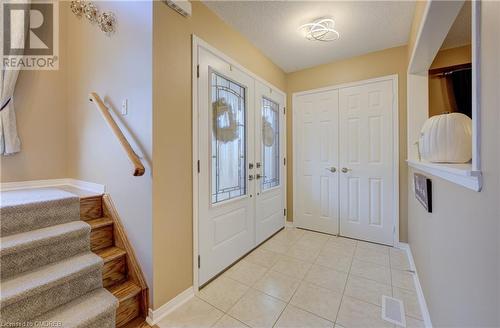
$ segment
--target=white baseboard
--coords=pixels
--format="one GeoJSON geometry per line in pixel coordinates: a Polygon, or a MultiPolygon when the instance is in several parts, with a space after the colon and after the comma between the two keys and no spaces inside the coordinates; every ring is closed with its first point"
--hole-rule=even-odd
{"type": "Polygon", "coordinates": [[[5,191],[22,189],[39,188],[49,187],[66,186],[73,186],[73,187],[97,193],[105,193],[105,185],[75,179],[69,178],[63,178],[61,179],[35,180],[15,182],[0,183],[0,191],[5,191]]]}
{"type": "Polygon", "coordinates": [[[160,307],[158,309],[154,310],[150,308],[148,317],[146,319],[147,323],[152,326],[157,324],[163,318],[188,301],[194,296],[194,292],[193,287],[189,287],[189,288],[179,294],[174,298],[169,301],[160,307]]]}
{"type": "Polygon", "coordinates": [[[408,259],[410,263],[410,269],[415,272],[413,276],[414,278],[414,282],[416,289],[418,299],[420,306],[425,327],[428,328],[432,328],[432,324],[430,316],[421,285],[418,277],[418,273],[415,265],[411,250],[410,245],[406,243],[399,242],[398,247],[406,251],[408,259]]]}

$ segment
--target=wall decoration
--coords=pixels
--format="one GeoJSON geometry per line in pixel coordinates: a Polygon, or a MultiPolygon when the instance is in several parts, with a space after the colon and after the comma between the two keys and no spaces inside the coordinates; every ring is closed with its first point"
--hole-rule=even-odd
{"type": "Polygon", "coordinates": [[[98,10],[96,6],[91,2],[85,2],[83,8],[83,12],[85,17],[92,23],[93,23],[97,22],[98,12],[98,10]]]}
{"type": "Polygon", "coordinates": [[[70,5],[71,11],[79,18],[81,18],[83,15],[83,1],[79,0],[73,0],[70,5]]]}
{"type": "Polygon", "coordinates": [[[414,173],[414,182],[415,194],[416,198],[424,207],[429,213],[432,213],[432,181],[424,175],[418,173],[414,173]]]}
{"type": "Polygon", "coordinates": [[[108,35],[116,31],[117,21],[115,16],[113,12],[108,11],[100,13],[97,7],[91,1],[77,0],[72,0],[70,6],[72,13],[79,18],[84,16],[87,20],[93,24],[96,23],[102,31],[108,35]]]}
{"type": "Polygon", "coordinates": [[[104,12],[99,15],[98,20],[98,24],[101,30],[102,31],[108,34],[115,32],[116,26],[116,19],[113,13],[111,12],[104,12]]]}

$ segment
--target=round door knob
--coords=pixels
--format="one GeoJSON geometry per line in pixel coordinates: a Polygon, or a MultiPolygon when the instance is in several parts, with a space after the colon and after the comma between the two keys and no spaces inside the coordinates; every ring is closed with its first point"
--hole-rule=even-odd
{"type": "Polygon", "coordinates": [[[352,170],[347,168],[345,168],[345,167],[340,170],[344,173],[347,173],[352,170]]]}

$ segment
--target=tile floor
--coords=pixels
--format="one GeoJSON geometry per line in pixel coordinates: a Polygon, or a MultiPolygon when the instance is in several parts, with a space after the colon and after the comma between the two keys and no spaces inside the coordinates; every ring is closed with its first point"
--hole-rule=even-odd
{"type": "Polygon", "coordinates": [[[175,327],[334,327],[395,327],[394,325],[381,319],[381,300],[383,294],[403,300],[405,307],[407,327],[424,327],[412,275],[409,271],[409,263],[405,252],[395,248],[293,228],[286,228],[255,250],[201,290],[198,295],[157,323],[160,328],[175,327]]]}

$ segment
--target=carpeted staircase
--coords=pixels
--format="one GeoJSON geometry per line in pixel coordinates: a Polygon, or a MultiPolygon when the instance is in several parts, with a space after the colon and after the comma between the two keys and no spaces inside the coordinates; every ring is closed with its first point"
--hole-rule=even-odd
{"type": "Polygon", "coordinates": [[[52,327],[78,327],[107,328],[115,327],[115,316],[119,301],[103,287],[102,277],[103,259],[90,251],[90,225],[80,219],[80,198],[74,194],[58,189],[47,188],[45,189],[11,191],[2,193],[0,204],[0,277],[1,281],[0,298],[0,327],[17,327],[43,326],[52,327]]]}

